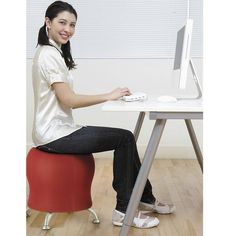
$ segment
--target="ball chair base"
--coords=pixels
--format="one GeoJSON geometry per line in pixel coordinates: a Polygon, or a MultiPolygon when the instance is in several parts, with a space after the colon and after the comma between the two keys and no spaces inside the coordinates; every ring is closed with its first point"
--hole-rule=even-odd
{"type": "MultiPolygon", "coordinates": [[[[51,229],[49,225],[50,221],[52,217],[53,213],[48,213],[50,212],[46,213],[43,226],[42,227],[43,230],[49,230],[51,229]]],[[[100,221],[95,211],[91,208],[88,208],[90,209],[86,209],[91,213],[92,213],[93,217],[92,223],[97,224],[101,223],[100,222],[100,221]]]]}

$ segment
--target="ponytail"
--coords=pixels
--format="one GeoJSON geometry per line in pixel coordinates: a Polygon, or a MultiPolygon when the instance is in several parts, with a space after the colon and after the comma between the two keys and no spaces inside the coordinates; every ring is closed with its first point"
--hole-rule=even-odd
{"type": "MultiPolygon", "coordinates": [[[[53,2],[48,8],[46,12],[45,17],[47,17],[51,20],[53,20],[59,13],[63,11],[67,11],[75,15],[75,16],[77,20],[77,14],[75,10],[71,5],[66,2],[58,1],[53,2]]],[[[72,57],[71,52],[70,41],[66,42],[68,43],[62,45],[61,47],[62,53],[65,63],[69,70],[74,69],[76,65],[72,57]]],[[[39,30],[38,37],[38,41],[37,45],[50,45],[46,27],[46,23],[44,23],[44,24],[39,30]]]]}

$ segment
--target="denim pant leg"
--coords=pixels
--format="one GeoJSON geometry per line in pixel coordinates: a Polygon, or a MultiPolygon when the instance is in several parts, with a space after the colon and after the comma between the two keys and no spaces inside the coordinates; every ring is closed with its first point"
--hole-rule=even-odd
{"type": "MultiPolygon", "coordinates": [[[[117,192],[117,204],[116,209],[122,212],[125,212],[128,205],[129,199],[130,199],[135,182],[141,166],[141,164],[138,153],[136,143],[134,136],[132,132],[126,130],[126,132],[124,132],[124,136],[120,145],[117,149],[115,149],[114,155],[113,170],[114,176],[113,183],[113,187],[117,192]]],[[[141,201],[148,203],[154,203],[156,199],[155,198],[152,193],[152,188],[151,184],[149,180],[147,180],[141,199],[141,201]]]]}
{"type": "MultiPolygon", "coordinates": [[[[125,213],[139,170],[141,165],[134,136],[132,132],[124,129],[92,126],[88,126],[80,129],[67,136],[61,138],[52,142],[38,147],[41,150],[48,152],[60,153],[75,154],[86,154],[114,150],[113,173],[113,182],[112,184],[114,189],[117,193],[117,202],[116,209],[125,213]]],[[[148,179],[141,199],[143,202],[152,203],[156,200],[152,193],[152,187],[148,179]]]]}

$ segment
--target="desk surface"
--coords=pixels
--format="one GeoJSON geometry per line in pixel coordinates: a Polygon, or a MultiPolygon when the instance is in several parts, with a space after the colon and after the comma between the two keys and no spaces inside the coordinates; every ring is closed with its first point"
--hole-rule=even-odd
{"type": "Polygon", "coordinates": [[[111,101],[106,102],[102,107],[103,112],[104,111],[128,111],[151,112],[149,111],[158,112],[203,112],[202,99],[186,100],[180,100],[176,102],[165,103],[157,101],[157,96],[153,95],[150,95],[147,100],[143,101],[131,102],[126,102],[121,100],[111,101]]]}

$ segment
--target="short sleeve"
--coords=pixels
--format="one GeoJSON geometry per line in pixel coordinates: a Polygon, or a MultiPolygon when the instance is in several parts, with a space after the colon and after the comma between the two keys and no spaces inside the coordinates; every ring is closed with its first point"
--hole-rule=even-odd
{"type": "Polygon", "coordinates": [[[43,75],[43,76],[47,82],[50,86],[54,83],[57,82],[63,82],[68,83],[68,75],[69,73],[68,68],[67,68],[63,58],[59,52],[55,49],[53,48],[49,48],[44,52],[43,52],[40,58],[40,62],[39,64],[40,70],[43,75]]]}

